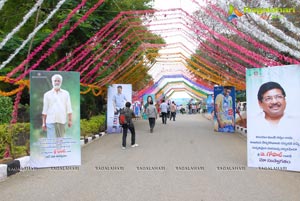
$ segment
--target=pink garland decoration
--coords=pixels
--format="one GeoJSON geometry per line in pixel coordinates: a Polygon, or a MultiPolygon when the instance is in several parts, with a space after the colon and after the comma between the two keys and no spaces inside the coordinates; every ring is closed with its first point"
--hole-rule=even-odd
{"type": "MultiPolygon", "coordinates": [[[[85,68],[82,70],[81,71],[81,75],[86,71],[87,71],[90,66],[96,61],[100,59],[101,56],[108,52],[107,54],[109,54],[108,50],[111,49],[112,54],[109,55],[102,59],[101,65],[97,65],[95,68],[94,66],[93,70],[88,73],[85,77],[89,77],[90,76],[100,68],[96,68],[99,67],[107,61],[112,57],[114,56],[113,51],[115,50],[114,47],[112,47],[120,38],[122,36],[126,33],[128,32],[125,30],[129,29],[127,27],[124,31],[120,30],[121,34],[118,34],[118,32],[113,35],[112,38],[116,38],[110,42],[110,39],[104,46],[104,47],[107,46],[100,55],[97,50],[96,52],[97,53],[93,54],[97,56],[91,57],[81,66],[85,68]],[[88,64],[89,61],[90,63],[88,64]],[[94,61],[92,61],[93,59],[94,61]],[[91,60],[92,62],[90,62],[91,60]]],[[[122,43],[121,46],[118,48],[122,48],[122,43]]]]}
{"type": "Polygon", "coordinates": [[[17,80],[21,80],[22,79],[32,70],[38,67],[39,65],[42,61],[53,53],[59,45],[61,45],[64,40],[79,26],[79,24],[86,20],[90,14],[96,10],[104,1],[105,0],[99,0],[97,4],[96,4],[82,17],[67,31],[65,35],[58,40],[46,53],[42,55],[42,56],[34,65],[21,75],[17,78],[17,80]]]}
{"type": "MultiPolygon", "coordinates": [[[[97,42],[99,42],[99,37],[102,41],[104,39],[103,35],[105,32],[105,30],[108,30],[121,16],[119,13],[112,21],[107,24],[99,31],[85,43],[81,45],[72,52],[71,53],[71,54],[65,57],[58,62],[48,68],[47,70],[51,70],[55,68],[59,65],[66,61],[68,59],[73,55],[76,58],[69,62],[70,64],[75,63],[75,64],[82,60],[89,52],[90,54],[90,49],[84,47],[87,47],[95,41],[92,41],[96,38],[98,39],[97,42]],[[76,57],[75,56],[81,49],[83,49],[76,57]]],[[[68,63],[66,68],[68,68],[69,70],[68,63]]]]}
{"type": "MultiPolygon", "coordinates": [[[[99,54],[99,53],[102,49],[103,48],[99,48],[98,50],[93,53],[90,57],[91,58],[86,59],[86,61],[76,70],[82,73],[86,70],[83,71],[82,69],[88,69],[88,67],[98,60],[102,54],[99,54]]],[[[89,49],[98,44],[106,38],[107,38],[109,34],[113,32],[117,27],[117,26],[119,23],[115,25],[114,28],[109,29],[109,31],[104,34],[104,33],[97,37],[98,38],[100,38],[100,40],[94,40],[89,46],[88,44],[86,49],[89,49]]],[[[81,57],[79,57],[77,61],[75,60],[72,65],[67,66],[64,68],[62,69],[67,70],[69,70],[73,68],[76,64],[88,55],[91,51],[83,51],[87,53],[81,55],[81,57]]],[[[108,46],[111,43],[109,39],[103,46],[104,47],[108,46]]],[[[115,35],[111,38],[116,38],[117,36],[117,32],[115,35]]],[[[117,41],[117,39],[115,39],[113,42],[117,41]]],[[[103,53],[107,51],[105,49],[103,53]]],[[[104,32],[103,30],[102,32],[104,32]]]]}
{"type": "Polygon", "coordinates": [[[57,28],[43,41],[40,46],[37,47],[22,63],[7,75],[9,77],[13,76],[13,75],[19,71],[23,71],[26,64],[28,64],[33,57],[39,52],[41,51],[46,44],[50,42],[57,33],[67,24],[72,17],[80,8],[84,6],[87,0],[82,0],[81,4],[80,4],[74,9],[71,12],[64,21],[64,22],[59,24],[57,28]]]}
{"type": "MultiPolygon", "coordinates": [[[[225,51],[228,51],[235,56],[248,63],[249,63],[254,66],[259,67],[262,65],[257,65],[254,61],[261,61],[256,59],[253,61],[248,59],[247,59],[242,56],[242,55],[235,53],[226,46],[219,44],[213,40],[208,37],[208,36],[201,34],[201,35],[212,43],[216,46],[218,46],[225,51]]],[[[217,35],[218,37],[228,41],[229,40],[220,35],[213,31],[212,31],[206,26],[198,22],[196,22],[201,28],[209,31],[213,35],[217,35]]],[[[199,34],[199,31],[194,31],[197,29],[193,29],[185,25],[189,23],[187,21],[186,24],[180,23],[184,26],[190,30],[191,30],[199,34]]],[[[188,14],[186,12],[186,15],[193,19],[190,21],[194,21],[195,22],[196,20],[188,14]]],[[[167,25],[171,23],[166,23],[162,25],[167,25]]],[[[184,20],[187,17],[183,17],[184,20]]],[[[241,50],[239,51],[243,52],[245,51],[241,50]]],[[[245,55],[249,55],[247,54],[245,53],[245,55]]],[[[184,12],[183,10],[182,12],[184,12]]]]}
{"type": "MultiPolygon", "coordinates": [[[[252,52],[245,48],[234,43],[230,40],[227,40],[227,42],[231,44],[234,48],[240,49],[240,46],[242,50],[243,48],[243,52],[245,52],[250,55],[254,58],[258,59],[264,63],[268,65],[280,65],[280,63],[275,61],[271,59],[267,59],[267,58],[253,52],[252,52]]],[[[220,22],[225,26],[230,27],[228,24],[228,22],[226,22],[218,17],[217,17],[209,10],[205,8],[204,8],[207,13],[208,14],[216,20],[220,22]]],[[[241,34],[237,33],[241,38],[241,34]]]]}
{"type": "MultiPolygon", "coordinates": [[[[231,26],[229,26],[229,24],[223,21],[222,23],[236,33],[242,38],[251,43],[256,47],[270,53],[274,55],[281,60],[285,62],[286,61],[288,61],[290,63],[299,64],[300,62],[300,61],[297,60],[280,54],[280,53],[272,49],[267,47],[264,45],[258,42],[249,36],[239,31],[235,28],[231,26]]],[[[222,16],[227,16],[227,13],[222,9],[218,7],[213,4],[208,4],[211,5],[214,10],[217,11],[218,11],[224,15],[222,16]]],[[[269,64],[271,65],[281,65],[281,63],[274,61],[274,63],[269,64]]]]}
{"type": "Polygon", "coordinates": [[[13,109],[12,115],[12,119],[10,123],[13,124],[17,123],[18,115],[18,108],[21,98],[21,96],[23,92],[23,90],[20,90],[17,94],[14,104],[13,109]]]}

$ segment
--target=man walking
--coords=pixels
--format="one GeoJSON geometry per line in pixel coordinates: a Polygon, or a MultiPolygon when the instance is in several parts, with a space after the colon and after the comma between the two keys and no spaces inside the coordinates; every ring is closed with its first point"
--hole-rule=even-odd
{"type": "Polygon", "coordinates": [[[173,100],[170,107],[171,116],[170,114],[170,119],[171,121],[173,117],[173,121],[175,121],[176,113],[177,108],[175,103],[173,100]]]}
{"type": "Polygon", "coordinates": [[[168,105],[163,98],[161,105],[160,103],[160,107],[162,116],[162,123],[165,124],[167,123],[167,119],[168,105]]]}
{"type": "Polygon", "coordinates": [[[124,112],[127,124],[122,125],[123,129],[122,144],[122,149],[126,149],[126,141],[128,129],[130,130],[131,134],[131,147],[135,147],[139,146],[139,145],[135,143],[135,128],[132,119],[135,118],[134,110],[130,109],[131,104],[130,102],[126,102],[124,110],[124,112]]]}

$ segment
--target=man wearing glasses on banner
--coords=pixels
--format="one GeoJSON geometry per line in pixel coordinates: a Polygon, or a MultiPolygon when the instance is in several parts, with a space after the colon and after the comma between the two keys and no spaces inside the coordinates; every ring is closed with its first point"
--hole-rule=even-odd
{"type": "Polygon", "coordinates": [[[285,91],[281,85],[276,82],[269,81],[261,85],[258,91],[257,97],[258,99],[258,103],[262,111],[257,120],[257,129],[265,134],[272,135],[276,135],[293,134],[288,131],[296,129],[294,129],[298,124],[294,124],[295,120],[292,116],[288,115],[285,111],[287,104],[286,99],[286,95],[285,91]]]}

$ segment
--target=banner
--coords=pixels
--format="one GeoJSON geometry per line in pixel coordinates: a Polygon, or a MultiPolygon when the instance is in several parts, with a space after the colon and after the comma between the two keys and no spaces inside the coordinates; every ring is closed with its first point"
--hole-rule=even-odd
{"type": "Polygon", "coordinates": [[[214,87],[214,98],[215,96],[214,103],[214,131],[221,132],[229,132],[234,133],[235,131],[235,88],[231,86],[218,86],[214,87]]]}
{"type": "Polygon", "coordinates": [[[247,69],[246,74],[246,85],[247,89],[246,93],[247,101],[247,138],[248,160],[248,167],[254,167],[271,169],[300,171],[300,131],[298,125],[300,122],[300,106],[299,102],[300,98],[300,65],[289,65],[283,66],[256,69],[247,69]]]}
{"type": "Polygon", "coordinates": [[[81,165],[80,126],[80,91],[79,72],[43,71],[31,71],[30,74],[30,153],[30,165],[37,168],[62,166],[81,165]]]}
{"type": "Polygon", "coordinates": [[[207,112],[210,114],[212,114],[214,110],[214,95],[213,94],[209,94],[208,96],[207,94],[206,104],[207,108],[207,112]]]}
{"type": "Polygon", "coordinates": [[[108,87],[107,110],[107,133],[120,133],[122,132],[122,128],[120,124],[119,123],[119,118],[120,110],[124,108],[126,102],[130,102],[131,104],[132,98],[132,85],[130,84],[114,84],[108,87]]]}
{"type": "Polygon", "coordinates": [[[140,117],[141,115],[141,105],[140,101],[135,101],[133,104],[133,110],[136,117],[140,117]]]}

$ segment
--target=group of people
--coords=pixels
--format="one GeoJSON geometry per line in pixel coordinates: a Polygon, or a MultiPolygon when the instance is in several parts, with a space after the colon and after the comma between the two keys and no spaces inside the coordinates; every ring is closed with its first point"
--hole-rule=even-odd
{"type": "Polygon", "coordinates": [[[176,115],[177,107],[174,101],[170,102],[171,103],[166,103],[165,100],[162,100],[162,102],[159,107],[161,112],[162,119],[162,123],[165,124],[167,123],[167,119],[171,120],[175,121],[176,115]]]}

